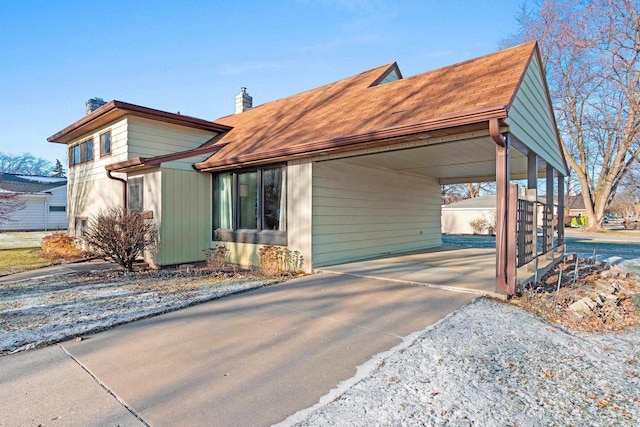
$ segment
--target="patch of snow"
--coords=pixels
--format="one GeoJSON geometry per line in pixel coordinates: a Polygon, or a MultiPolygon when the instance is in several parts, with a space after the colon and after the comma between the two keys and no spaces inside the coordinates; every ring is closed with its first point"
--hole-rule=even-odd
{"type": "Polygon", "coordinates": [[[58,279],[57,283],[50,278],[0,285],[0,354],[12,353],[102,330],[120,324],[181,308],[274,283],[274,279],[222,279],[203,276],[192,278],[159,279],[154,277],[141,279],[128,277],[115,280],[85,283],[80,279],[58,279]]]}
{"type": "Polygon", "coordinates": [[[21,175],[17,175],[19,178],[33,182],[48,183],[64,182],[68,179],[66,178],[52,177],[41,176],[21,175]]]}
{"type": "Polygon", "coordinates": [[[408,347],[398,349],[383,360],[375,358],[376,369],[338,396],[332,392],[320,401],[330,403],[313,407],[303,418],[288,419],[283,425],[315,426],[336,425],[398,426],[441,425],[467,426],[471,425],[494,426],[512,425],[525,426],[554,425],[634,425],[640,418],[640,331],[636,329],[622,333],[573,333],[547,323],[516,307],[486,299],[479,299],[463,308],[434,328],[425,329],[408,347]]]}

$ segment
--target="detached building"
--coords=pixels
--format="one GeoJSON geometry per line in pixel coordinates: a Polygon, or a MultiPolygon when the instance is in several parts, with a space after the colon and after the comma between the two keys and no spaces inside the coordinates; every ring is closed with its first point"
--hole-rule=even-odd
{"type": "Polygon", "coordinates": [[[0,221],[0,231],[42,231],[67,229],[67,178],[61,178],[42,176],[37,176],[0,173],[0,191],[14,196],[23,203],[23,207],[14,213],[9,221],[0,221]]]}

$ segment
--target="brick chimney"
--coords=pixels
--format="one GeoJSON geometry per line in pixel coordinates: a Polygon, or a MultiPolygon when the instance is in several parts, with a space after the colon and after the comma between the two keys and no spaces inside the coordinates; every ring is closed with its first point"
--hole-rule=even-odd
{"type": "Polygon", "coordinates": [[[252,98],[246,91],[246,87],[241,87],[241,91],[236,97],[236,102],[235,113],[238,114],[248,109],[252,108],[252,98]]]}
{"type": "Polygon", "coordinates": [[[101,98],[95,97],[86,101],[85,106],[86,104],[86,114],[89,114],[94,111],[101,106],[106,104],[106,102],[101,98]]]}

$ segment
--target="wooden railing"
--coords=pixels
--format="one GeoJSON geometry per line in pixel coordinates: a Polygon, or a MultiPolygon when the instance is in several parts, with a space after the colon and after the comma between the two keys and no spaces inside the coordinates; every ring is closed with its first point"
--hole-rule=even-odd
{"type": "Polygon", "coordinates": [[[554,249],[554,226],[553,216],[554,206],[543,203],[517,199],[516,249],[517,258],[516,263],[517,267],[521,267],[536,259],[536,257],[545,254],[554,249]],[[539,206],[542,208],[542,243],[540,252],[535,250],[538,241],[537,234],[537,230],[534,230],[534,218],[538,213],[539,206]]]}

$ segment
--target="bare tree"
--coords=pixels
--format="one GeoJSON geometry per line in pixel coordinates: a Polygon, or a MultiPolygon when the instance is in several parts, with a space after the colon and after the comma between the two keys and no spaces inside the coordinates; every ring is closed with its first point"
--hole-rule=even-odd
{"type": "Polygon", "coordinates": [[[25,203],[23,200],[19,199],[16,193],[4,191],[0,189],[0,222],[8,222],[13,220],[13,215],[25,207],[25,203]]]}
{"type": "Polygon", "coordinates": [[[630,168],[640,160],[640,17],[637,0],[538,0],[532,10],[523,5],[519,18],[520,30],[507,44],[530,40],[539,40],[564,152],[568,162],[581,186],[589,228],[600,228],[605,214],[630,168]]]}
{"type": "Polygon", "coordinates": [[[126,210],[120,207],[116,207],[106,210],[102,210],[90,219],[84,238],[98,256],[111,260],[117,263],[128,271],[132,271],[135,260],[143,254],[145,250],[153,249],[157,243],[158,235],[157,227],[152,221],[145,219],[141,212],[126,210]]]}
{"type": "Polygon", "coordinates": [[[465,183],[463,184],[447,184],[442,186],[442,198],[443,204],[448,204],[467,199],[479,197],[483,194],[491,194],[495,193],[495,187],[493,183],[465,183]]]}
{"type": "Polygon", "coordinates": [[[20,155],[16,155],[0,152],[0,172],[10,173],[15,174],[32,175],[49,176],[54,171],[54,167],[51,162],[45,159],[33,156],[31,153],[27,153],[20,155]]]}

